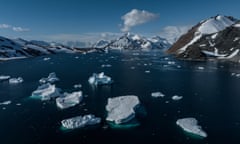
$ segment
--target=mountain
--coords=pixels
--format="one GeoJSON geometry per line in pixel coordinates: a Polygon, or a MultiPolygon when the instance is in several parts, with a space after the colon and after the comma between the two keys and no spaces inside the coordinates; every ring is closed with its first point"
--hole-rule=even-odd
{"type": "Polygon", "coordinates": [[[96,51],[96,49],[90,48],[82,49],[84,48],[71,47],[61,44],[52,42],[52,43],[45,42],[43,41],[39,41],[33,40],[29,41],[22,39],[11,39],[3,37],[0,36],[0,61],[7,60],[24,58],[33,57],[44,55],[60,53],[74,53],[79,52],[81,53],[96,51]]]}
{"type": "Polygon", "coordinates": [[[111,41],[107,41],[103,40],[98,41],[97,43],[92,46],[95,48],[99,48],[116,49],[126,49],[130,50],[139,49],[165,49],[170,47],[170,45],[167,40],[162,38],[158,36],[153,37],[149,39],[146,38],[136,34],[126,33],[118,38],[111,41]]]}
{"type": "Polygon", "coordinates": [[[206,20],[202,21],[190,29],[187,33],[180,37],[178,41],[169,49],[168,48],[167,52],[174,55],[179,58],[183,59],[194,60],[200,60],[212,58],[215,59],[221,59],[235,61],[239,61],[239,57],[240,43],[239,44],[240,36],[240,24],[238,20],[232,17],[226,16],[217,15],[206,20]]]}

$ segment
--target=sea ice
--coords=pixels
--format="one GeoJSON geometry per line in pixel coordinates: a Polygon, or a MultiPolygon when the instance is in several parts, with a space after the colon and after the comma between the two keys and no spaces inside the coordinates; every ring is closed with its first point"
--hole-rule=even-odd
{"type": "Polygon", "coordinates": [[[106,120],[109,121],[117,123],[115,124],[120,124],[125,123],[135,118],[135,111],[138,105],[139,107],[140,103],[140,102],[137,96],[132,95],[128,95],[126,96],[121,96],[113,98],[109,98],[108,101],[107,106],[106,104],[106,109],[108,113],[106,120]]]}
{"type": "Polygon", "coordinates": [[[152,91],[151,96],[156,98],[159,97],[164,97],[165,95],[163,93],[159,92],[153,92],[152,91]]]}
{"type": "Polygon", "coordinates": [[[198,121],[194,118],[185,118],[177,120],[176,124],[181,127],[184,131],[197,135],[203,137],[207,137],[207,133],[206,132],[202,130],[201,126],[198,125],[198,121]]]}
{"type": "Polygon", "coordinates": [[[0,102],[0,105],[8,105],[12,103],[9,99],[8,101],[0,102]]]}
{"type": "Polygon", "coordinates": [[[180,100],[184,97],[182,96],[174,95],[173,97],[172,95],[172,100],[176,100],[174,101],[180,100]]]}
{"type": "Polygon", "coordinates": [[[83,86],[81,84],[76,84],[73,86],[75,89],[80,88],[83,86]]]}
{"type": "Polygon", "coordinates": [[[4,81],[10,79],[10,76],[4,75],[0,75],[0,81],[4,81]]]}
{"type": "Polygon", "coordinates": [[[9,81],[10,84],[18,84],[23,82],[23,78],[21,77],[17,77],[19,78],[10,78],[9,81]]]}
{"type": "Polygon", "coordinates": [[[92,125],[99,124],[101,122],[101,118],[95,117],[94,115],[90,114],[89,115],[79,116],[67,119],[62,120],[61,123],[63,127],[63,128],[68,129],[72,129],[81,128],[92,125]]]}
{"type": "Polygon", "coordinates": [[[83,97],[82,94],[82,92],[80,91],[76,92],[70,93],[64,93],[62,97],[60,97],[56,98],[56,103],[59,108],[64,109],[75,106],[76,105],[80,103],[83,97]]]}
{"type": "Polygon", "coordinates": [[[113,82],[111,78],[111,77],[104,75],[104,72],[102,72],[98,74],[94,73],[88,80],[89,83],[95,85],[100,85],[111,84],[113,82]]]}
{"type": "Polygon", "coordinates": [[[61,96],[60,91],[60,89],[55,87],[55,85],[51,85],[50,83],[45,83],[47,84],[44,84],[38,87],[37,90],[36,90],[32,92],[32,96],[30,97],[35,98],[37,98],[43,100],[41,101],[47,100],[51,100],[49,99],[54,98],[60,96],[61,96]]]}
{"type": "Polygon", "coordinates": [[[60,80],[59,79],[58,77],[57,77],[55,72],[52,72],[52,74],[51,72],[47,78],[42,78],[38,81],[42,84],[47,83],[53,83],[60,80]]]}

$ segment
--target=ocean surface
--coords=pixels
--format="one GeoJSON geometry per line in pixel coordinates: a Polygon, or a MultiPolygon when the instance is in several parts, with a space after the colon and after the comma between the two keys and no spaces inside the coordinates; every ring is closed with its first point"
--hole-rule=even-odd
{"type": "Polygon", "coordinates": [[[0,63],[0,75],[9,75],[16,78],[20,76],[24,79],[24,83],[12,85],[7,82],[0,82],[0,103],[9,100],[13,102],[8,105],[0,105],[0,144],[94,144],[98,143],[109,144],[190,144],[240,144],[240,76],[236,74],[240,73],[240,66],[236,64],[211,61],[207,62],[201,62],[179,61],[158,51],[145,52],[133,51],[132,52],[126,51],[120,52],[114,51],[105,54],[101,53],[92,53],[84,55],[80,54],[62,54],[26,59],[9,61],[0,63]],[[138,96],[148,115],[139,119],[140,125],[132,128],[118,129],[113,128],[105,121],[106,115],[105,107],[109,97],[123,96],[124,95],[134,95],[138,96]],[[79,90],[72,87],[76,84],[82,84],[82,90],[84,97],[83,101],[77,106],[63,110],[58,109],[54,100],[44,102],[29,98],[31,94],[39,85],[39,79],[43,77],[47,77],[50,72],[55,72],[61,81],[55,82],[56,86],[67,92],[71,92],[79,90]],[[72,117],[86,114],[93,114],[103,119],[102,123],[94,127],[69,131],[61,131],[61,120],[72,117]],[[204,131],[208,134],[208,138],[197,138],[185,132],[175,124],[177,120],[186,117],[192,117],[196,118],[204,131]],[[110,86],[94,87],[88,84],[88,78],[94,73],[98,73],[103,72],[114,80],[114,84],[110,86]],[[160,98],[151,97],[151,93],[160,91],[167,96],[160,98]],[[184,96],[182,100],[177,101],[171,100],[174,95],[184,96]],[[43,59],[47,57],[51,58],[48,61],[43,59]],[[106,63],[112,67],[105,67],[106,63]]]}

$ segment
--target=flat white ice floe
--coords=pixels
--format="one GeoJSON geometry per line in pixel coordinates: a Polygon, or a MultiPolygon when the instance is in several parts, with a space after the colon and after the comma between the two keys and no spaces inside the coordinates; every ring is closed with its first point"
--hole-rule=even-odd
{"type": "Polygon", "coordinates": [[[45,84],[44,84],[38,87],[37,90],[36,90],[32,92],[32,96],[30,97],[35,98],[43,100],[41,101],[48,100],[49,100],[53,98],[57,97],[61,95],[60,93],[60,89],[55,87],[56,86],[49,83],[45,84]]]}
{"type": "Polygon", "coordinates": [[[194,118],[182,118],[184,119],[180,119],[176,121],[176,124],[181,127],[184,131],[197,135],[203,137],[207,137],[207,133],[206,132],[202,130],[201,126],[198,125],[198,121],[194,118]]]}
{"type": "Polygon", "coordinates": [[[113,98],[109,98],[108,101],[107,106],[106,104],[106,109],[108,113],[106,120],[109,121],[113,122],[117,124],[120,124],[125,123],[135,118],[135,111],[138,105],[139,107],[140,103],[140,102],[137,96],[132,95],[128,95],[126,96],[121,96],[113,98]]]}
{"type": "Polygon", "coordinates": [[[95,117],[94,115],[90,114],[89,115],[79,116],[67,119],[62,120],[61,123],[63,127],[63,128],[68,129],[69,129],[72,130],[70,129],[82,128],[87,126],[99,124],[101,122],[101,118],[95,117]]]}
{"type": "Polygon", "coordinates": [[[159,92],[153,92],[152,91],[151,96],[156,98],[160,97],[164,97],[165,95],[163,93],[159,92]]]}
{"type": "Polygon", "coordinates": [[[55,72],[52,72],[52,74],[51,72],[47,78],[42,78],[38,81],[42,84],[47,83],[53,83],[60,80],[59,79],[58,77],[57,77],[55,72]]]}
{"type": "Polygon", "coordinates": [[[180,100],[184,97],[182,96],[174,95],[173,97],[172,95],[172,100],[176,100],[174,101],[180,100]]]}
{"type": "Polygon", "coordinates": [[[0,105],[8,105],[12,103],[9,99],[8,101],[0,102],[0,105]]]}
{"type": "Polygon", "coordinates": [[[17,77],[19,78],[10,78],[9,81],[10,84],[18,84],[23,82],[23,78],[21,77],[17,77]]]}
{"type": "Polygon", "coordinates": [[[76,91],[78,92],[68,93],[64,93],[63,96],[56,98],[56,103],[59,108],[64,109],[75,106],[76,105],[80,103],[82,99],[83,98],[82,93],[81,91],[76,91]]]}
{"type": "Polygon", "coordinates": [[[83,86],[81,84],[76,84],[73,86],[75,89],[80,88],[83,86]]]}
{"type": "Polygon", "coordinates": [[[112,81],[111,77],[104,75],[104,72],[102,72],[98,74],[94,73],[88,80],[89,83],[95,85],[101,85],[112,84],[113,81],[112,81]]]}
{"type": "Polygon", "coordinates": [[[6,75],[0,75],[0,81],[4,81],[10,79],[10,76],[6,75]]]}

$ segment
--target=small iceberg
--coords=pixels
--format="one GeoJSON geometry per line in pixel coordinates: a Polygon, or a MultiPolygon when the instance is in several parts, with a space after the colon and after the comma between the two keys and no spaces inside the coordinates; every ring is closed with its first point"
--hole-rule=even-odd
{"type": "Polygon", "coordinates": [[[76,105],[80,103],[83,98],[82,93],[81,91],[77,91],[79,92],[75,92],[68,94],[70,93],[64,93],[62,97],[60,97],[56,98],[56,103],[59,108],[64,109],[75,106],[76,105]]]}
{"type": "Polygon", "coordinates": [[[172,100],[173,100],[177,101],[182,99],[184,97],[182,96],[174,95],[173,97],[172,95],[172,100]]]}
{"type": "Polygon", "coordinates": [[[55,72],[52,72],[52,74],[51,72],[47,78],[42,78],[38,81],[42,84],[47,83],[53,83],[60,80],[59,79],[58,77],[57,77],[55,72]]]}
{"type": "Polygon", "coordinates": [[[94,73],[88,80],[89,83],[93,85],[101,85],[112,84],[113,83],[113,79],[112,81],[111,77],[104,75],[104,72],[102,72],[98,74],[94,73]]]}
{"type": "Polygon", "coordinates": [[[102,64],[101,67],[103,68],[107,67],[106,68],[112,67],[112,65],[110,64],[102,64]]]}
{"type": "Polygon", "coordinates": [[[87,126],[99,124],[101,122],[101,118],[95,117],[94,115],[90,114],[89,115],[79,116],[67,119],[65,119],[61,121],[62,127],[64,129],[68,130],[72,130],[78,128],[83,128],[87,126]]]}
{"type": "Polygon", "coordinates": [[[23,82],[23,78],[21,77],[17,77],[19,78],[10,78],[9,80],[9,84],[18,84],[23,82]]]}
{"type": "Polygon", "coordinates": [[[135,115],[137,107],[140,105],[140,102],[137,96],[132,95],[129,95],[125,96],[121,96],[113,98],[109,98],[108,101],[107,106],[106,104],[106,109],[108,113],[106,120],[112,122],[113,122],[116,124],[120,124],[128,122],[135,118],[135,115]]]}
{"type": "Polygon", "coordinates": [[[9,80],[10,78],[10,76],[6,75],[0,75],[0,82],[3,81],[9,80]]]}
{"type": "Polygon", "coordinates": [[[206,132],[202,130],[201,126],[198,125],[198,121],[194,118],[185,118],[177,120],[176,124],[179,126],[185,131],[192,134],[199,136],[204,138],[207,137],[207,133],[206,132]]]}
{"type": "Polygon", "coordinates": [[[76,90],[78,88],[82,88],[82,85],[80,84],[76,84],[73,86],[76,90]]]}
{"type": "Polygon", "coordinates": [[[31,96],[32,98],[41,99],[42,101],[49,100],[56,97],[61,96],[60,91],[60,89],[55,87],[56,86],[49,83],[45,84],[44,84],[38,87],[37,90],[36,90],[32,92],[32,96],[31,96]]]}
{"type": "Polygon", "coordinates": [[[0,105],[8,105],[12,103],[9,99],[8,101],[0,102],[0,105]]]}
{"type": "Polygon", "coordinates": [[[42,59],[45,61],[47,61],[51,59],[50,57],[46,57],[42,59]]]}
{"type": "Polygon", "coordinates": [[[163,93],[159,92],[153,92],[152,91],[151,96],[155,98],[161,97],[164,97],[165,95],[163,93]]]}

